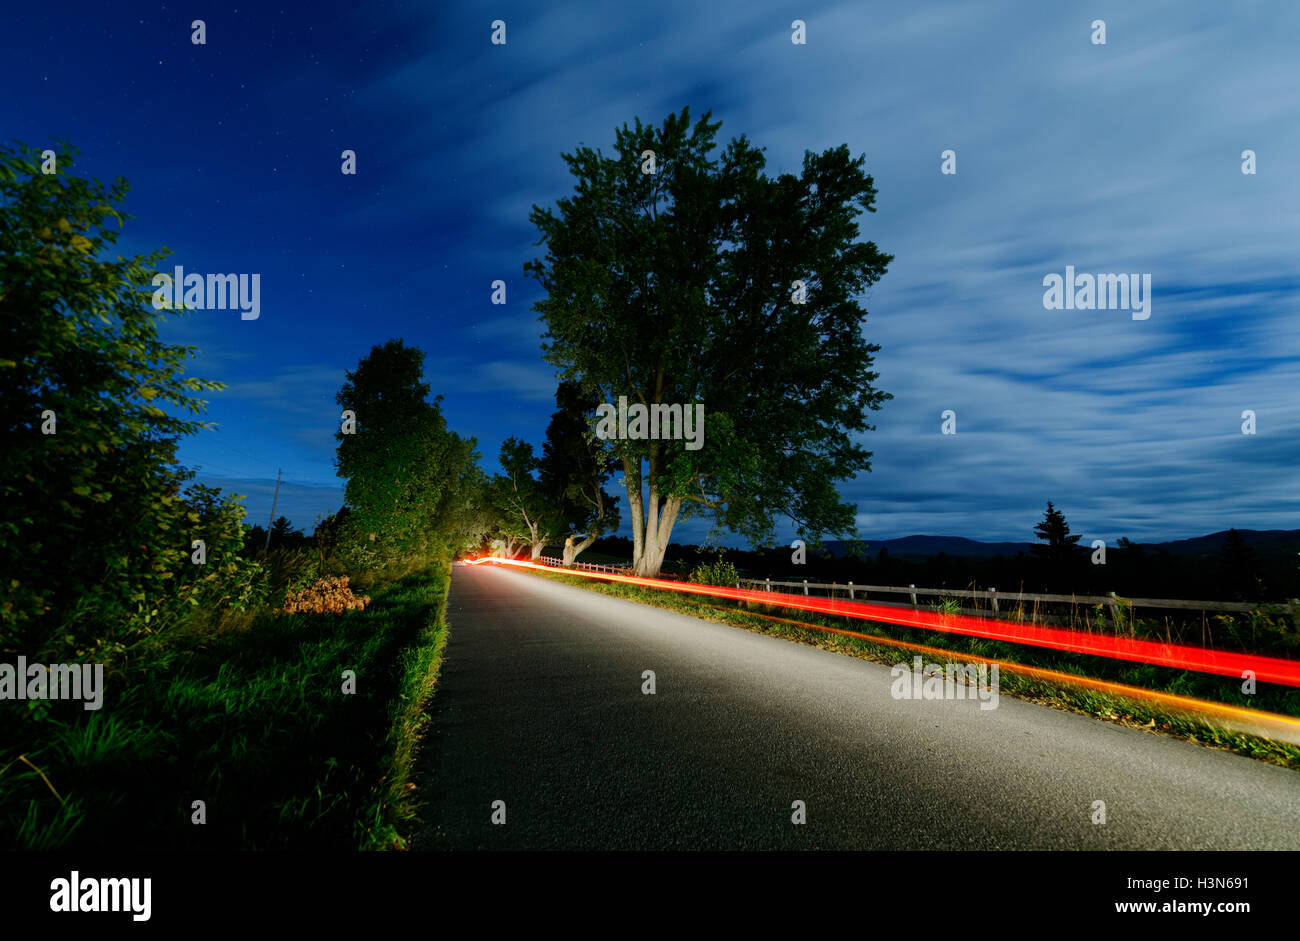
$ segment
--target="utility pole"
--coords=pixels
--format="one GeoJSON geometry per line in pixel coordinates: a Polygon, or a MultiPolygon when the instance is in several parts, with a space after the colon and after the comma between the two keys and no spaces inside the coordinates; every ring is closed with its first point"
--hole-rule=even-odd
{"type": "Polygon", "coordinates": [[[268,524],[266,540],[264,551],[269,551],[269,546],[271,533],[271,529],[275,516],[275,509],[278,498],[278,491],[280,487],[280,483],[282,470],[277,468],[277,480],[270,517],[268,524]]]}

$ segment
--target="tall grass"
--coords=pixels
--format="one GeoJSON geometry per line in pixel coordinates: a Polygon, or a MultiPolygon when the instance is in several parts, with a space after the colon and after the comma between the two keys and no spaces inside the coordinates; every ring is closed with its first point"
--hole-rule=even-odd
{"type": "Polygon", "coordinates": [[[367,848],[404,845],[402,829],[412,816],[407,785],[424,704],[440,665],[448,566],[444,563],[374,589],[374,603],[367,611],[333,615],[239,614],[197,619],[110,678],[102,711],[86,712],[79,703],[5,702],[0,713],[5,736],[0,751],[0,848],[266,849],[367,848]],[[342,692],[344,670],[356,674],[356,694],[342,692]],[[205,802],[206,824],[193,823],[195,801],[205,802]]]}

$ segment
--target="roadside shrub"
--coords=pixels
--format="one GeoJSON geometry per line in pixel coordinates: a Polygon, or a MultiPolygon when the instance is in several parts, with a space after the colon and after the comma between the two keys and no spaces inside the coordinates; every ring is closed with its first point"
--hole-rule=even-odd
{"type": "MultiPolygon", "coordinates": [[[[261,564],[241,557],[243,508],[236,497],[200,484],[194,484],[165,498],[166,510],[155,513],[161,532],[138,535],[139,545],[121,555],[109,555],[101,562],[106,577],[79,591],[71,605],[44,642],[27,641],[29,652],[55,659],[87,659],[113,663],[142,642],[174,630],[197,612],[221,610],[247,611],[265,603],[268,597],[266,576],[261,564]],[[196,540],[203,540],[202,562],[197,561],[196,540]]],[[[182,469],[177,472],[179,480],[193,474],[182,469]]],[[[82,550],[91,553],[94,544],[87,543],[82,550]]]]}
{"type": "Polygon", "coordinates": [[[700,564],[691,573],[689,577],[690,582],[698,584],[731,587],[735,587],[740,576],[734,564],[719,557],[713,561],[700,564]]]}
{"type": "Polygon", "coordinates": [[[311,550],[300,548],[292,549],[273,549],[261,556],[260,560],[267,570],[270,596],[276,598],[282,598],[287,593],[294,593],[315,584],[319,577],[323,574],[317,554],[311,550]]]}
{"type": "Polygon", "coordinates": [[[222,384],[186,376],[186,365],[196,348],[165,343],[158,328],[169,315],[154,308],[151,281],[167,251],[123,258],[115,246],[127,215],[119,209],[129,187],[123,179],[111,185],[73,173],[77,149],[61,141],[58,173],[43,173],[40,149],[17,144],[0,146],[0,317],[5,337],[0,362],[0,562],[5,588],[0,604],[0,646],[55,660],[94,656],[97,647],[126,648],[155,630],[176,590],[177,566],[188,557],[187,508],[180,490],[193,475],[175,466],[177,441],[208,426],[185,415],[201,415],[206,403],[193,393],[222,388],[222,384]]]}
{"type": "Polygon", "coordinates": [[[222,495],[220,490],[193,483],[186,492],[187,550],[175,574],[180,587],[179,600],[192,607],[227,608],[234,610],[249,610],[265,603],[269,595],[268,575],[264,564],[241,556],[245,536],[243,522],[245,511],[234,495],[222,495]],[[207,559],[203,565],[195,565],[190,551],[195,539],[203,539],[207,559]]]}

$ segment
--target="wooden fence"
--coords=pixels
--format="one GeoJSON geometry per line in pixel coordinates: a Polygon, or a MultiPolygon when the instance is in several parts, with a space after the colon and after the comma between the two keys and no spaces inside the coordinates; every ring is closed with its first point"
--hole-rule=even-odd
{"type": "MultiPolygon", "coordinates": [[[[1104,596],[1019,592],[999,592],[995,587],[984,590],[934,588],[864,585],[847,582],[776,581],[769,579],[739,579],[735,587],[748,587],[769,591],[792,588],[807,596],[828,597],[845,597],[851,600],[867,600],[886,605],[917,608],[922,604],[921,598],[966,599],[976,602],[973,607],[962,607],[961,613],[983,616],[994,616],[1004,613],[1004,607],[1011,610],[1035,603],[1092,607],[1103,604],[1115,615],[1122,607],[1124,619],[1131,621],[1137,609],[1178,610],[1243,613],[1257,611],[1293,615],[1297,613],[1296,603],[1230,602],[1153,598],[1121,597],[1112,592],[1104,596]],[[881,596],[906,596],[906,601],[883,600],[881,596]],[[986,601],[988,606],[980,606],[979,601],[986,601]]],[[[621,574],[630,574],[631,565],[609,565],[575,562],[573,568],[621,574]]],[[[543,555],[537,561],[556,567],[563,567],[562,560],[543,555]]]]}

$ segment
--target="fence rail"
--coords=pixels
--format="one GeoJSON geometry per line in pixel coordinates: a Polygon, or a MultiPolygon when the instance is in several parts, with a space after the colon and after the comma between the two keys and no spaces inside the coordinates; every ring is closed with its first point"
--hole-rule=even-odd
{"type": "Polygon", "coordinates": [[[598,571],[619,574],[626,574],[631,572],[631,565],[620,566],[581,562],[576,561],[569,566],[564,566],[562,559],[543,555],[538,557],[537,562],[559,568],[569,567],[592,571],[598,571]]]}
{"type": "Polygon", "coordinates": [[[1243,613],[1266,609],[1281,614],[1296,614],[1296,605],[1289,603],[1245,602],[1126,597],[1113,593],[1103,596],[1093,596],[1022,592],[1000,592],[993,588],[982,590],[935,588],[866,585],[849,582],[818,583],[807,581],[781,581],[766,579],[740,579],[738,585],[746,585],[771,591],[774,586],[800,589],[803,594],[810,595],[812,590],[828,591],[831,596],[844,591],[851,600],[869,600],[871,593],[906,595],[910,601],[902,606],[917,607],[919,596],[980,600],[987,600],[992,613],[999,613],[999,602],[1017,606],[1025,602],[1039,602],[1059,604],[1124,606],[1130,611],[1139,607],[1144,608],[1234,612],[1243,613]]]}
{"type": "MultiPolygon", "coordinates": [[[[995,588],[983,590],[889,586],[831,582],[785,581],[766,579],[738,579],[736,587],[747,586],[770,591],[776,588],[793,588],[810,597],[814,590],[819,596],[834,597],[843,592],[850,600],[870,600],[901,607],[919,607],[921,596],[989,601],[988,608],[970,610],[976,614],[999,614],[1001,604],[1019,606],[1026,602],[1093,606],[1105,605],[1113,610],[1123,605],[1129,617],[1138,608],[1145,609],[1211,611],[1242,613],[1264,610],[1280,614],[1297,614],[1298,606],[1292,603],[1229,602],[1176,599],[1122,597],[1113,593],[1103,596],[1092,596],[1021,592],[1000,592],[995,588]],[[874,595],[905,595],[908,601],[894,602],[870,597],[874,595]]],[[[609,565],[574,561],[571,567],[616,574],[630,574],[631,565],[609,565]]],[[[564,567],[561,559],[543,555],[536,561],[555,567],[564,567]]]]}

